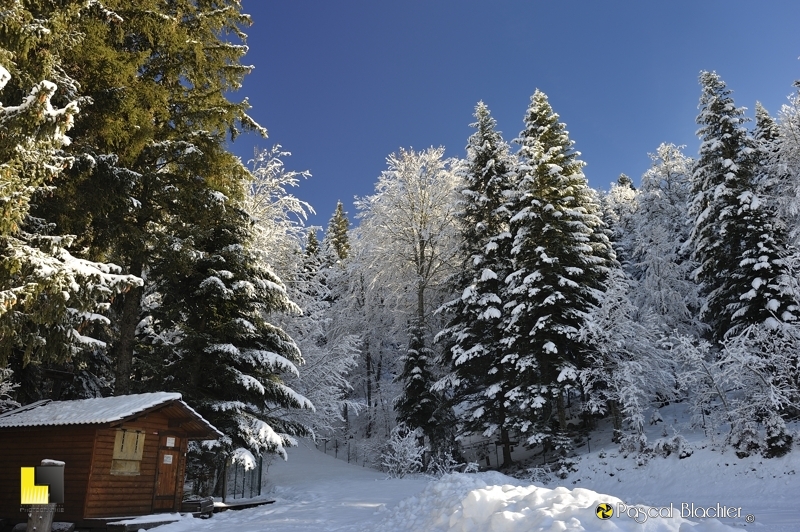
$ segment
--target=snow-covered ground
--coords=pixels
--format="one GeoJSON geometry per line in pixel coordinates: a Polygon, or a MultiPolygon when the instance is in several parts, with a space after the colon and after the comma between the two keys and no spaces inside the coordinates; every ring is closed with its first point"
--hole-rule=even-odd
{"type": "Polygon", "coordinates": [[[299,447],[287,449],[288,461],[275,459],[265,475],[269,496],[275,503],[255,508],[217,513],[209,520],[190,519],[157,528],[157,532],[192,532],[196,531],[223,532],[263,532],[267,530],[279,530],[283,532],[378,530],[377,525],[386,514],[377,512],[383,508],[396,506],[399,501],[419,493],[429,483],[427,479],[398,479],[386,480],[386,475],[380,472],[347,463],[317,451],[313,443],[301,439],[299,447]]]}
{"type": "MultiPolygon", "coordinates": [[[[387,479],[382,473],[349,464],[317,451],[311,442],[301,442],[300,447],[288,450],[289,461],[276,460],[268,469],[269,493],[276,503],[255,508],[219,513],[209,520],[186,519],[157,528],[158,532],[212,531],[216,532],[311,531],[527,532],[532,531],[632,531],[718,532],[739,529],[768,532],[793,532],[800,529],[800,512],[795,502],[800,490],[800,446],[783,458],[767,460],[757,456],[739,460],[732,451],[711,450],[709,440],[695,439],[693,456],[683,459],[673,456],[651,458],[647,466],[639,466],[634,459],[623,457],[609,441],[605,448],[602,430],[593,437],[593,452],[580,455],[578,471],[566,479],[546,486],[535,485],[494,472],[451,475],[437,481],[426,478],[387,479]],[[719,520],[701,517],[709,506],[716,514],[718,506],[725,507],[734,517],[719,520]],[[616,515],[601,521],[594,512],[600,503],[610,504],[616,515]],[[694,505],[695,517],[682,518],[683,505],[694,505]]],[[[663,432],[663,425],[650,430],[663,432]]]]}

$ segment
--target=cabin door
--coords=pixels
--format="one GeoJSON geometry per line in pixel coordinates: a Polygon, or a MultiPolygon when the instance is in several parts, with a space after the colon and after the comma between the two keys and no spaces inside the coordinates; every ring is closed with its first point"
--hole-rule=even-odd
{"type": "Polygon", "coordinates": [[[176,492],[177,487],[181,448],[181,439],[176,436],[169,436],[161,435],[159,443],[155,492],[153,506],[153,511],[179,511],[175,504],[179,504],[180,498],[176,492]]]}

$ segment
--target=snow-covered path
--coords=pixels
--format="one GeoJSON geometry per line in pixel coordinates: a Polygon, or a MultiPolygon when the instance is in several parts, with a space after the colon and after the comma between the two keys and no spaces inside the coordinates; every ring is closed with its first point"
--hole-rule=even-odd
{"type": "Polygon", "coordinates": [[[228,532],[263,532],[267,530],[279,530],[283,532],[373,531],[386,515],[386,511],[378,512],[383,507],[393,507],[399,501],[422,491],[429,481],[422,479],[387,479],[385,474],[341,461],[316,450],[311,443],[301,440],[299,447],[288,449],[289,460],[274,459],[265,477],[268,481],[267,490],[273,489],[270,496],[276,503],[250,509],[218,513],[208,520],[186,520],[159,528],[157,532],[186,532],[191,531],[228,532]]]}
{"type": "MultiPolygon", "coordinates": [[[[386,479],[384,474],[337,460],[318,451],[309,442],[301,442],[299,448],[289,449],[289,461],[276,460],[269,468],[267,476],[275,503],[255,508],[218,513],[206,520],[186,518],[178,522],[158,528],[156,532],[261,532],[269,530],[288,532],[350,531],[367,532],[490,532],[554,531],[703,532],[724,532],[734,530],[713,519],[654,518],[643,525],[621,515],[604,521],[594,516],[597,505],[605,502],[615,507],[622,502],[617,498],[574,486],[551,489],[531,485],[494,472],[468,475],[456,474],[435,482],[423,478],[409,479],[386,479]]],[[[681,483],[672,470],[665,473],[667,478],[675,478],[674,486],[663,486],[665,492],[655,496],[653,478],[629,479],[625,489],[618,483],[616,492],[628,491],[627,501],[642,499],[629,493],[649,492],[655,498],[650,504],[662,504],[681,483]]],[[[797,518],[788,514],[779,516],[774,514],[751,525],[755,530],[788,531],[797,518]]],[[[720,491],[741,493],[741,488],[729,486],[720,491]]]]}

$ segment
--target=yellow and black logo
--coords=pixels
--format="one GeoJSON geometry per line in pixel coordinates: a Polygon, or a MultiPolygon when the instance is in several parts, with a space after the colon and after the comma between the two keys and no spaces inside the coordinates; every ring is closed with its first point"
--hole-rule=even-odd
{"type": "Polygon", "coordinates": [[[30,504],[34,505],[56,503],[64,504],[64,467],[59,466],[45,465],[47,466],[27,467],[21,467],[21,504],[26,505],[30,504]]]}
{"type": "Polygon", "coordinates": [[[596,508],[596,514],[599,519],[604,520],[611,518],[613,515],[613,508],[610,504],[604,503],[600,503],[596,508]]]}

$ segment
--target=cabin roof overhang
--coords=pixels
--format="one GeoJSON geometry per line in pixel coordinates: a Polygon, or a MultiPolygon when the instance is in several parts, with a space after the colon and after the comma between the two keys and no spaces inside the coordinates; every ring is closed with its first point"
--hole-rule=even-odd
{"type": "Polygon", "coordinates": [[[223,434],[181,399],[181,395],[177,393],[156,392],[152,393],[66,401],[40,401],[0,415],[0,429],[28,427],[47,427],[81,425],[91,425],[105,427],[118,427],[125,423],[134,421],[156,411],[165,415],[169,420],[169,427],[185,433],[189,439],[211,440],[220,438],[223,434]]]}

